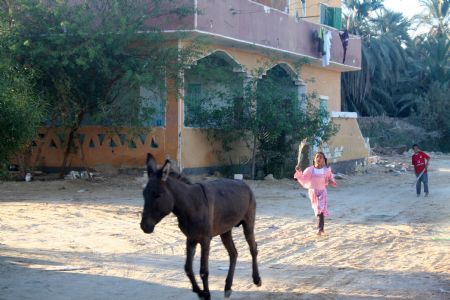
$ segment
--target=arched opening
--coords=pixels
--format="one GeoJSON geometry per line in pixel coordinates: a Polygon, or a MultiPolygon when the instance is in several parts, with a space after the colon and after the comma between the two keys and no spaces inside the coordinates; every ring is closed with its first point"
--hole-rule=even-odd
{"type": "Polygon", "coordinates": [[[184,71],[185,80],[184,95],[184,125],[187,127],[194,127],[198,128],[207,127],[215,127],[214,120],[208,112],[218,108],[229,107],[236,107],[236,115],[239,115],[238,106],[242,102],[244,91],[244,83],[245,73],[241,65],[239,64],[225,52],[221,51],[217,51],[197,61],[195,65],[184,71]]]}
{"type": "Polygon", "coordinates": [[[285,66],[279,64],[269,70],[258,80],[256,92],[258,126],[260,129],[258,136],[260,158],[263,162],[265,174],[271,173],[279,177],[284,176],[287,164],[286,161],[289,160],[291,155],[295,155],[292,150],[292,143],[291,138],[292,130],[301,130],[298,128],[293,128],[294,119],[298,118],[301,113],[298,91],[299,90],[295,80],[290,72],[287,72],[285,66]]]}

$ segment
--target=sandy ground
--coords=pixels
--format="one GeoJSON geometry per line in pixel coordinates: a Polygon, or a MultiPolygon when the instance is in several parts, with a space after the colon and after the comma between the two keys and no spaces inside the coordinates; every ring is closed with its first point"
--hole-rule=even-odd
{"type": "MultiPolygon", "coordinates": [[[[372,166],[368,173],[339,180],[337,189],[329,189],[329,206],[332,216],[325,221],[326,236],[317,237],[314,216],[305,192],[293,180],[259,181],[247,181],[256,194],[257,204],[256,236],[259,247],[259,264],[263,285],[258,288],[252,284],[250,255],[240,227],[233,230],[235,240],[239,255],[231,299],[450,299],[450,156],[434,156],[430,173],[430,198],[417,198],[411,184],[414,180],[412,173],[400,174],[380,165],[372,166]]],[[[183,270],[185,256],[184,237],[178,229],[175,217],[171,215],[160,223],[153,234],[147,235],[140,230],[139,224],[143,201],[141,194],[143,177],[119,176],[93,182],[75,180],[20,182],[0,182],[0,299],[175,299],[180,300],[197,299],[183,270]]],[[[221,299],[229,259],[218,237],[212,240],[210,263],[210,285],[213,299],[221,299]]],[[[409,156],[389,157],[389,160],[409,162],[409,156]]],[[[194,266],[198,275],[198,255],[194,266]]]]}

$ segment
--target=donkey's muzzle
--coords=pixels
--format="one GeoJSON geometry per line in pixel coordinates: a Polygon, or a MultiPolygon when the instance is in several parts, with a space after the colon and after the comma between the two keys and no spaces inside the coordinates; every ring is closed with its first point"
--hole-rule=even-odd
{"type": "Polygon", "coordinates": [[[154,225],[146,223],[147,222],[141,222],[140,226],[143,231],[143,232],[148,234],[153,232],[154,230],[154,225]]]}

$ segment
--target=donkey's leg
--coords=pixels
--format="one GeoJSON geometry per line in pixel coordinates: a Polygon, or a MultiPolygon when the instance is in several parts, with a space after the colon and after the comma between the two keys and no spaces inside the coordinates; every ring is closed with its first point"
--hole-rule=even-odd
{"type": "Polygon", "coordinates": [[[211,298],[209,290],[208,280],[209,272],[209,265],[208,267],[209,259],[209,255],[211,238],[207,237],[200,243],[201,245],[201,252],[200,271],[200,275],[203,282],[203,296],[205,300],[210,300],[211,298]]]}
{"type": "Polygon", "coordinates": [[[230,260],[229,268],[224,291],[225,297],[225,298],[229,298],[230,297],[232,292],[231,287],[233,282],[233,278],[236,264],[238,254],[233,241],[232,236],[232,232],[231,230],[227,232],[220,235],[222,241],[229,254],[230,260]]]}
{"type": "Polygon", "coordinates": [[[193,292],[197,293],[200,298],[202,294],[202,292],[197,283],[195,277],[193,270],[192,263],[193,265],[193,259],[195,255],[195,251],[197,242],[193,242],[188,239],[186,243],[186,251],[187,257],[186,255],[185,271],[191,283],[193,292]]]}
{"type": "Polygon", "coordinates": [[[243,223],[243,228],[245,237],[250,249],[250,251],[252,258],[252,275],[254,284],[258,286],[261,286],[261,280],[258,269],[257,260],[257,256],[258,252],[257,249],[257,245],[255,241],[254,230],[254,221],[246,221],[244,222],[243,223]]]}

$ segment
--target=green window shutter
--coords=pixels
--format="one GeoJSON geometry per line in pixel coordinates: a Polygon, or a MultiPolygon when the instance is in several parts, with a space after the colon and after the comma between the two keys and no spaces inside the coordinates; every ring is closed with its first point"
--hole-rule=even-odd
{"type": "Polygon", "coordinates": [[[337,29],[340,30],[342,27],[342,9],[338,7],[337,7],[335,8],[334,9],[333,24],[332,26],[337,29]]]}
{"type": "Polygon", "coordinates": [[[201,103],[201,98],[200,100],[201,92],[201,85],[197,84],[189,83],[187,86],[185,97],[185,126],[198,127],[197,120],[198,116],[197,115],[200,109],[201,103]]]}
{"type": "Polygon", "coordinates": [[[333,16],[334,18],[333,9],[332,7],[326,7],[326,11],[325,9],[326,14],[325,19],[325,23],[323,24],[330,26],[332,26],[333,22],[333,16]]]}
{"type": "Polygon", "coordinates": [[[325,5],[321,4],[320,7],[320,23],[326,25],[333,27],[337,29],[341,29],[342,25],[342,9],[338,7],[329,7],[325,5]]]}
{"type": "Polygon", "coordinates": [[[322,24],[326,24],[326,17],[327,7],[325,5],[321,4],[320,7],[320,23],[322,24]]]}

